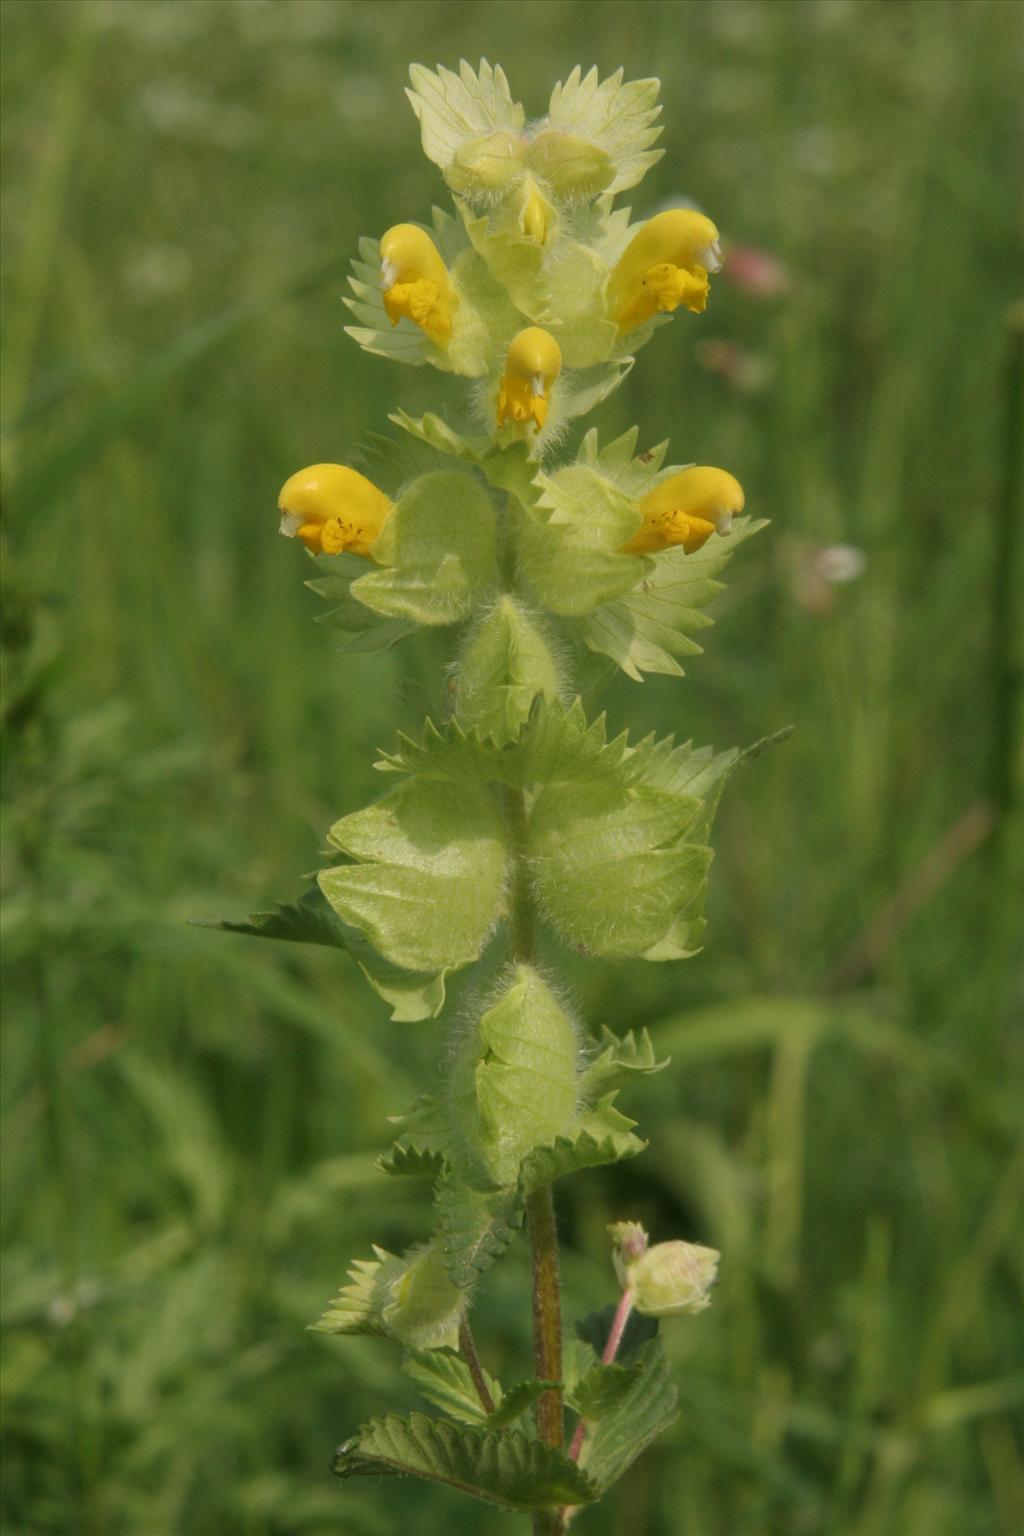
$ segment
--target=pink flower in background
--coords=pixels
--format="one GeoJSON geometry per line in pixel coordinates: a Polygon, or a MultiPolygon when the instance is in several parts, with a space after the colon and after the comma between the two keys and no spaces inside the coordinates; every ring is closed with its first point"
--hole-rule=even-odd
{"type": "Polygon", "coordinates": [[[769,382],[775,369],[770,357],[749,350],[728,339],[709,337],[698,342],[694,349],[697,362],[705,371],[715,374],[739,392],[750,394],[759,393],[769,382]]]}
{"type": "Polygon", "coordinates": [[[724,254],[723,277],[743,292],[753,297],[764,299],[771,299],[786,293],[790,286],[790,274],[784,263],[767,250],[752,246],[737,245],[728,247],[724,254]]]}

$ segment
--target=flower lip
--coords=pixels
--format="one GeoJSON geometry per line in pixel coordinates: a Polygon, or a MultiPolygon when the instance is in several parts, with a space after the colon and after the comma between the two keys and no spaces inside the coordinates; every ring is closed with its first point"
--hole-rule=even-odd
{"type": "Polygon", "coordinates": [[[287,537],[296,537],[313,554],[338,554],[345,550],[369,558],[372,546],[393,509],[391,501],[367,478],[347,466],[321,462],[294,473],[285,483],[277,501],[281,515],[280,532],[287,537]]]}

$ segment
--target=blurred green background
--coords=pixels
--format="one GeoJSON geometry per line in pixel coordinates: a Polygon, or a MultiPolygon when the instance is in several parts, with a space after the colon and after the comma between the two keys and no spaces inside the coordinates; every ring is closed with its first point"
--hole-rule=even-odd
{"type": "MultiPolygon", "coordinates": [[[[602,1509],[579,1518],[580,1536],[1014,1536],[1022,1522],[1019,1058],[1010,1047],[1016,988],[1019,591],[1019,249],[1021,9],[1010,3],[748,0],[696,3],[277,0],[8,0],[4,7],[5,591],[4,1530],[14,1536],[422,1536],[523,1525],[420,1484],[336,1485],[327,1470],[335,1443],[372,1411],[413,1401],[385,1345],[303,1332],[371,1239],[397,1250],[426,1233],[425,1195],[374,1170],[391,1115],[436,1077],[444,1027],[395,1025],[344,957],[189,929],[190,916],[238,915],[297,893],[331,821],[376,793],[373,751],[421,717],[436,692],[443,649],[412,643],[380,658],[336,658],[299,548],[276,536],[277,487],[299,465],[346,456],[395,407],[444,408],[457,384],[362,355],[342,332],[343,271],[359,236],[426,213],[443,192],[402,94],[408,61],[499,59],[531,112],[576,62],[664,78],[664,159],[631,198],[638,213],[686,196],[707,207],[729,240],[775,260],[762,284],[718,279],[708,314],[661,330],[596,424],[734,471],[772,528],[738,556],[707,647],[685,679],[611,684],[601,696],[613,722],[730,746],[794,723],[795,735],[731,786],[719,824],[707,951],[685,966],[570,967],[588,1020],[649,1028],[673,1067],[623,1100],[652,1142],[638,1163],[583,1175],[559,1194],[569,1318],[613,1297],[604,1222],[628,1216],[724,1250],[715,1308],[665,1329],[683,1395],[681,1421],[602,1509]]],[[[476,1330],[489,1366],[514,1381],[530,1368],[523,1244],[482,1285],[476,1330]]]]}

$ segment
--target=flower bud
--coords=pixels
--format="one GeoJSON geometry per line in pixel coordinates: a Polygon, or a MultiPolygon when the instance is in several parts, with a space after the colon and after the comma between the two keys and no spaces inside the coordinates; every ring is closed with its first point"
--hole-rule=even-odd
{"type": "Polygon", "coordinates": [[[552,206],[543,196],[531,177],[527,177],[523,183],[522,196],[518,223],[523,233],[531,240],[539,245],[545,245],[556,219],[555,211],[552,206]]]}
{"type": "Polygon", "coordinates": [[[335,464],[316,464],[299,471],[286,481],[279,495],[280,532],[287,537],[297,537],[314,554],[335,554],[346,551],[369,558],[372,546],[394,507],[383,493],[365,477],[348,467],[335,464]]]}
{"type": "Polygon", "coordinates": [[[543,428],[547,417],[551,390],[561,370],[561,351],[557,342],[549,333],[538,327],[528,327],[517,334],[508,349],[497,401],[497,423],[499,427],[508,421],[518,424],[534,424],[537,429],[543,428]]]}
{"type": "Polygon", "coordinates": [[[406,315],[439,347],[446,347],[451,334],[452,289],[447,270],[435,244],[423,229],[411,224],[400,224],[389,229],[380,239],[381,277],[386,311],[393,327],[406,315]]]}
{"type": "Polygon", "coordinates": [[[707,305],[708,275],[721,269],[718,229],[706,216],[692,209],[673,209],[654,216],[634,237],[611,275],[608,290],[609,313],[622,333],[637,328],[660,312],[672,312],[681,304],[695,314],[703,312],[707,305]]]}
{"type": "Polygon", "coordinates": [[[649,1247],[647,1235],[637,1223],[616,1223],[607,1228],[615,1241],[613,1255],[616,1272],[623,1289],[633,1293],[633,1309],[644,1315],[658,1317],[700,1312],[710,1305],[710,1290],[715,1282],[720,1255],[713,1249],[681,1241],[666,1242],[649,1247]]]}
{"type": "Polygon", "coordinates": [[[680,544],[688,554],[697,551],[715,531],[723,535],[730,531],[733,517],[744,508],[744,493],[738,481],[726,471],[708,466],[695,466],[678,473],[654,488],[637,504],[644,520],[639,530],[624,548],[624,553],[635,554],[653,553],[680,544]]]}

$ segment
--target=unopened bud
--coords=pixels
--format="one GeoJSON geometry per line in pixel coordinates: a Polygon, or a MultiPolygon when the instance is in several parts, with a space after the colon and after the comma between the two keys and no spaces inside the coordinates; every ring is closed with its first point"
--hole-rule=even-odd
{"type": "Polygon", "coordinates": [[[615,1242],[613,1257],[617,1275],[624,1289],[633,1292],[633,1308],[641,1314],[658,1317],[700,1312],[710,1305],[710,1291],[715,1281],[720,1254],[712,1249],[680,1240],[647,1246],[647,1235],[636,1223],[615,1223],[608,1229],[615,1242]]]}

